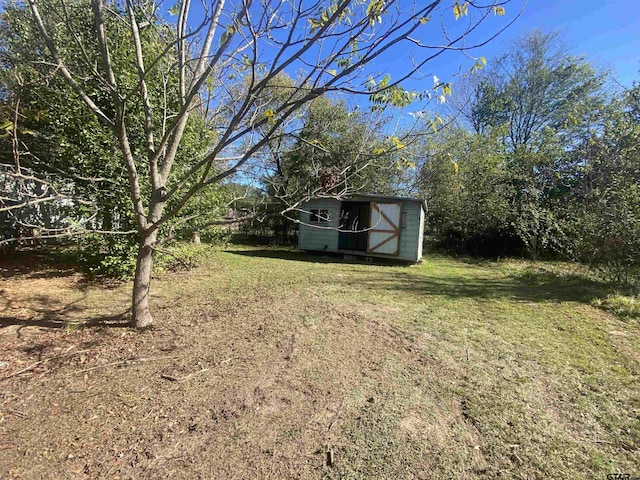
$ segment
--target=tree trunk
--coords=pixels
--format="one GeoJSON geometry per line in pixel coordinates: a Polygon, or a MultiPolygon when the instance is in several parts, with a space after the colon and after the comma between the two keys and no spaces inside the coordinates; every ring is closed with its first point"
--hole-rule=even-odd
{"type": "Polygon", "coordinates": [[[199,233],[197,230],[192,230],[191,233],[191,243],[196,244],[201,244],[201,241],[199,233]]]}
{"type": "Polygon", "coordinates": [[[133,290],[132,303],[132,315],[131,322],[132,326],[138,329],[142,329],[150,327],[153,323],[153,319],[149,309],[149,299],[150,285],[153,263],[153,247],[156,239],[157,233],[155,232],[148,236],[142,236],[140,243],[137,259],[133,290]]]}

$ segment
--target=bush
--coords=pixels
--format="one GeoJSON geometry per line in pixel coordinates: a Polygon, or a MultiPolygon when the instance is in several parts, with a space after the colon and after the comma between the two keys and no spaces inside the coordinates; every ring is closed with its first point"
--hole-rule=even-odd
{"type": "Polygon", "coordinates": [[[133,277],[135,270],[138,247],[137,239],[133,235],[129,236],[118,236],[90,235],[82,238],[79,242],[78,257],[78,262],[82,269],[92,274],[119,279],[129,279],[133,277]]]}
{"type": "Polygon", "coordinates": [[[232,234],[231,230],[225,227],[215,226],[210,226],[200,231],[200,236],[202,240],[210,244],[214,245],[218,245],[225,246],[229,244],[231,240],[232,234]]]}
{"type": "Polygon", "coordinates": [[[199,266],[211,255],[213,248],[209,245],[199,245],[187,243],[181,243],[162,250],[158,250],[155,257],[154,266],[155,270],[159,272],[166,271],[190,270],[199,266]]]}

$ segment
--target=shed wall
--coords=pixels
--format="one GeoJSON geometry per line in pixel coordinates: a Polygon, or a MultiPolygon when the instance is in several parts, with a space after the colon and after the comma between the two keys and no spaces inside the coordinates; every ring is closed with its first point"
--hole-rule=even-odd
{"type": "Polygon", "coordinates": [[[413,261],[418,261],[421,257],[421,253],[422,238],[421,233],[423,221],[422,216],[422,208],[420,203],[414,202],[404,202],[401,210],[406,213],[406,227],[401,228],[400,241],[399,257],[405,259],[413,261]]]}
{"type": "Polygon", "coordinates": [[[300,217],[301,223],[299,228],[298,243],[298,247],[303,250],[325,251],[334,252],[338,251],[338,243],[339,233],[336,229],[339,223],[340,207],[340,202],[332,199],[314,199],[305,204],[302,208],[306,212],[301,212],[300,217]],[[317,225],[323,227],[333,227],[331,228],[315,228],[311,226],[309,211],[313,209],[327,209],[329,213],[329,221],[326,223],[318,223],[317,225]]]}

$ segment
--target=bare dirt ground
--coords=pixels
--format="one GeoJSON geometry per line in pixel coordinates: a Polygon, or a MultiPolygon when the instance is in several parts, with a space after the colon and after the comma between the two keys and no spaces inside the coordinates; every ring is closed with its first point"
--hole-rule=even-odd
{"type": "MultiPolygon", "coordinates": [[[[374,385],[384,373],[380,365],[388,348],[398,349],[407,358],[418,360],[411,344],[385,325],[354,311],[338,311],[318,298],[285,298],[275,302],[267,295],[221,303],[212,298],[199,301],[197,305],[163,305],[156,315],[158,328],[140,334],[122,327],[127,315],[112,315],[113,311],[126,311],[127,284],[102,292],[104,284],[84,285],[82,275],[61,267],[33,268],[17,270],[4,280],[0,357],[6,364],[1,371],[14,376],[4,381],[0,419],[1,477],[28,478],[318,478],[326,468],[328,449],[339,455],[338,424],[347,411],[366,407],[346,397],[349,386],[368,376],[374,385]],[[321,309],[327,326],[321,344],[316,340],[314,329],[290,322],[292,315],[321,309]],[[93,324],[92,328],[73,328],[74,322],[93,324]],[[96,305],[96,297],[109,300],[106,304],[96,305]]],[[[408,418],[402,429],[408,437],[415,437],[419,420],[408,418]]],[[[373,406],[377,396],[374,387],[362,397],[373,406]]],[[[164,281],[183,281],[187,273],[164,281]]]]}
{"type": "MultiPolygon", "coordinates": [[[[335,293],[336,283],[326,282],[367,266],[327,265],[260,258],[233,258],[221,252],[217,261],[191,272],[164,274],[154,281],[155,329],[139,333],[126,328],[130,284],[91,282],[71,268],[38,260],[2,263],[0,330],[0,478],[111,478],[115,479],[156,478],[481,478],[487,477],[528,478],[554,477],[560,464],[570,473],[580,453],[540,461],[538,431],[529,432],[531,449],[526,441],[492,440],[490,416],[485,423],[474,396],[463,391],[475,370],[463,365],[471,347],[448,347],[436,329],[407,328],[406,311],[398,301],[373,302],[335,293]]],[[[524,394],[533,422],[555,421],[543,448],[561,449],[574,422],[554,406],[556,378],[536,377],[524,394]]],[[[617,445],[589,444],[586,455],[604,448],[602,472],[619,468],[606,462],[617,455],[617,445]]],[[[479,352],[477,369],[494,368],[493,362],[509,364],[505,356],[484,364],[479,352]]],[[[633,466],[633,454],[621,448],[621,468],[633,466]]],[[[372,267],[394,276],[399,271],[390,267],[372,267]]],[[[635,375],[628,387],[638,388],[635,375]]],[[[613,443],[609,437],[592,440],[613,443]]]]}

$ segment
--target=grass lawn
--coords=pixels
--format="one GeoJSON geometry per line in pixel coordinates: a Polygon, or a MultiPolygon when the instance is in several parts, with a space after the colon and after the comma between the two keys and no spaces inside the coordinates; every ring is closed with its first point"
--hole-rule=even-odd
{"type": "Polygon", "coordinates": [[[207,479],[364,478],[368,479],[479,478],[604,478],[612,472],[640,476],[640,320],[604,311],[602,299],[613,292],[564,265],[522,262],[467,262],[445,257],[429,257],[419,266],[375,265],[346,262],[284,250],[237,247],[211,252],[206,264],[190,272],[160,274],[152,286],[156,328],[140,334],[124,327],[131,285],[90,282],[71,268],[48,263],[7,263],[0,266],[0,478],[200,478],[207,479]]]}

